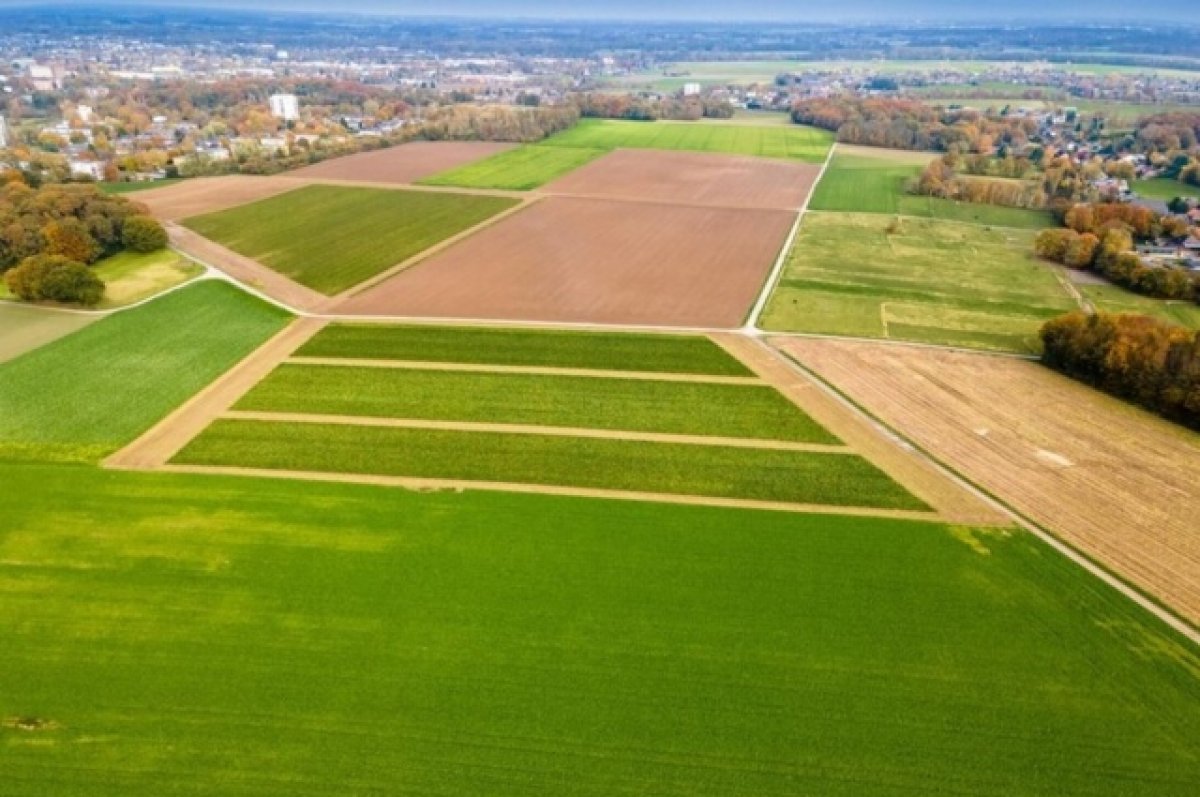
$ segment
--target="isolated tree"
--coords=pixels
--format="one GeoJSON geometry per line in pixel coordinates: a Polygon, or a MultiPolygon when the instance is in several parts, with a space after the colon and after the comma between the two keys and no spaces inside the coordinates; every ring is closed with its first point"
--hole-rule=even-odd
{"type": "Polygon", "coordinates": [[[103,296],[105,285],[87,266],[59,255],[36,255],[25,260],[19,265],[6,273],[5,278],[10,291],[19,298],[26,301],[51,301],[92,306],[98,303],[103,296]]]}
{"type": "Polygon", "coordinates": [[[168,236],[162,225],[156,220],[149,216],[143,215],[134,215],[124,220],[122,231],[122,242],[127,249],[136,252],[143,253],[156,251],[168,245],[168,236]]]}

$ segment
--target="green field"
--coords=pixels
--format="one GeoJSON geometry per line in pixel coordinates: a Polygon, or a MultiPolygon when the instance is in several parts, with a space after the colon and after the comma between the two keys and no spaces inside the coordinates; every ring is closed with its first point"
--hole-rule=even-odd
{"type": "Polygon", "coordinates": [[[431,192],[312,185],[232,209],[188,219],[183,224],[200,234],[263,263],[295,281],[326,294],[337,294],[517,204],[516,200],[500,197],[431,192]]]}
{"type": "Polygon", "coordinates": [[[182,289],[145,305],[113,315],[0,367],[0,457],[11,456],[95,460],[125,445],[257,347],[286,323],[286,314],[224,283],[209,281],[182,289]]]}
{"type": "Polygon", "coordinates": [[[296,353],[302,356],[549,367],[734,376],[749,376],[752,372],[709,339],[697,336],[501,328],[440,327],[357,324],[334,324],[327,326],[296,353]]]}
{"type": "Polygon", "coordinates": [[[1152,298],[1133,293],[1115,285],[1096,285],[1083,284],[1076,286],[1086,299],[1093,303],[1097,310],[1109,313],[1133,313],[1150,316],[1194,329],[1200,329],[1200,305],[1186,301],[1166,301],[1152,298]]]}
{"type": "Polygon", "coordinates": [[[884,151],[878,156],[860,154],[861,150],[850,153],[837,152],[814,192],[810,209],[822,211],[880,213],[1026,229],[1041,229],[1055,224],[1049,212],[989,205],[976,204],[908,194],[905,189],[908,181],[919,176],[924,165],[937,156],[932,153],[903,153],[884,151]]]}
{"type": "Polygon", "coordinates": [[[365,486],[102,471],[86,467],[0,464],[8,501],[0,519],[0,614],[0,752],[6,793],[103,797],[259,797],[333,794],[553,794],[568,797],[656,794],[754,797],[813,794],[867,797],[924,794],[1186,797],[1200,778],[1200,651],[1026,533],[990,534],[923,523],[471,492],[426,494],[365,486]]]}
{"type": "Polygon", "coordinates": [[[149,189],[164,187],[180,182],[185,178],[165,178],[165,179],[136,182],[106,182],[98,184],[100,189],[106,194],[127,194],[149,189]]]}
{"type": "Polygon", "coordinates": [[[537,425],[829,443],[838,441],[770,386],[690,383],[588,377],[316,366],[283,364],[240,401],[236,409],[261,411],[537,425]]]}
{"type": "Polygon", "coordinates": [[[1167,202],[1180,197],[1200,197],[1200,187],[1186,185],[1180,181],[1168,178],[1156,178],[1145,180],[1137,180],[1132,182],[1131,189],[1140,196],[1151,199],[1159,199],[1167,202]]]}
{"type": "Polygon", "coordinates": [[[645,122],[599,119],[583,119],[575,127],[546,139],[541,146],[550,146],[604,150],[623,148],[675,150],[711,152],[782,159],[794,159],[814,163],[823,162],[834,138],[828,131],[796,125],[775,125],[692,122],[645,122]]]}
{"type": "Polygon", "coordinates": [[[100,261],[94,267],[94,271],[105,283],[105,294],[100,306],[104,308],[118,307],[137,302],[183,283],[203,273],[203,268],[189,261],[171,249],[163,249],[155,252],[141,253],[126,251],[100,261]]]}
{"type": "Polygon", "coordinates": [[[763,317],[762,326],[770,330],[836,334],[1029,352],[1038,348],[1037,332],[1043,321],[1077,307],[1051,270],[1032,256],[1032,232],[994,229],[938,220],[905,218],[898,223],[886,215],[821,213],[806,217],[781,279],[763,317]]]}
{"type": "Polygon", "coordinates": [[[529,145],[500,153],[491,157],[449,170],[419,181],[423,185],[516,190],[527,190],[539,187],[607,153],[607,150],[529,145]]]}
{"type": "MultiPolygon", "coordinates": [[[[0,305],[0,363],[6,362],[72,333],[94,322],[98,317],[93,315],[65,312],[3,301],[0,305]]],[[[0,426],[0,436],[4,432],[0,426]]]]}

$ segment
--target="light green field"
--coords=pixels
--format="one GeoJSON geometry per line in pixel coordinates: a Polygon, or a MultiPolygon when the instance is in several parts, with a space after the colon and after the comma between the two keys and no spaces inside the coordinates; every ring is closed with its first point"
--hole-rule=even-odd
{"type": "Polygon", "coordinates": [[[1033,352],[1038,348],[1037,332],[1043,321],[1077,307],[1052,271],[1032,256],[1032,231],[1002,230],[938,220],[905,218],[899,221],[883,215],[819,213],[807,216],[761,324],[766,329],[907,340],[979,348],[1033,352]],[[891,234],[888,225],[898,225],[891,234]]]}
{"type": "Polygon", "coordinates": [[[449,170],[419,181],[423,185],[520,190],[527,190],[539,187],[605,154],[608,150],[529,145],[500,153],[491,157],[449,170]]]}
{"type": "Polygon", "coordinates": [[[448,193],[312,185],[232,209],[188,219],[183,223],[191,229],[261,263],[310,288],[331,295],[351,287],[517,204],[516,200],[500,197],[448,193]]]}
{"type": "Polygon", "coordinates": [[[206,280],[139,307],[110,316],[0,367],[0,458],[7,456],[96,460],[129,442],[245,356],[285,325],[286,314],[224,283],[206,280]]]}
{"type": "Polygon", "coordinates": [[[406,361],[532,366],[732,376],[749,376],[752,372],[710,340],[699,336],[526,329],[376,325],[372,324],[330,324],[296,352],[299,356],[383,359],[406,361]]]}
{"type": "Polygon", "coordinates": [[[896,153],[885,149],[876,155],[863,148],[850,148],[849,152],[838,151],[817,187],[810,203],[810,209],[822,211],[881,213],[1025,229],[1040,229],[1055,225],[1051,214],[1041,211],[969,203],[909,194],[905,191],[908,181],[919,176],[924,166],[937,155],[930,153],[896,153]]]}
{"type": "Polygon", "coordinates": [[[166,179],[137,182],[106,182],[98,184],[100,189],[107,194],[127,194],[149,189],[165,187],[180,182],[183,178],[164,178],[166,179]]]}
{"type": "Polygon", "coordinates": [[[671,382],[642,379],[610,379],[591,377],[319,366],[283,364],[238,403],[237,409],[262,411],[518,424],[831,443],[837,440],[771,386],[671,382]]]}
{"type": "Polygon", "coordinates": [[[1083,284],[1076,287],[1099,311],[1110,313],[1132,313],[1146,315],[1194,329],[1200,329],[1200,306],[1192,302],[1182,301],[1164,301],[1136,294],[1114,285],[1091,285],[1083,284]]]}
{"type": "Polygon", "coordinates": [[[100,261],[93,267],[95,272],[106,284],[104,296],[100,308],[118,307],[134,303],[181,284],[203,273],[203,268],[187,260],[173,250],[163,249],[158,251],[144,254],[127,251],[100,261]]]}
{"type": "Polygon", "coordinates": [[[546,139],[541,145],[602,150],[622,148],[700,151],[783,159],[793,159],[815,163],[823,162],[834,137],[827,131],[796,125],[776,125],[691,122],[646,122],[600,119],[584,119],[575,127],[546,139]]]}
{"type": "Polygon", "coordinates": [[[0,363],[11,360],[83,328],[97,320],[98,316],[67,312],[6,302],[0,304],[0,363]]]}
{"type": "Polygon", "coordinates": [[[288,797],[330,794],[553,794],[568,797],[657,794],[765,797],[801,794],[866,797],[938,793],[1072,797],[1186,797],[1200,778],[1200,661],[1197,650],[1028,534],[997,535],[922,523],[470,492],[425,494],[364,486],[100,471],[85,467],[0,464],[0,480],[10,498],[0,519],[0,617],[0,723],[5,791],[23,795],[288,797]]]}
{"type": "Polygon", "coordinates": [[[1153,178],[1155,179],[1133,181],[1131,188],[1140,196],[1152,199],[1159,199],[1167,202],[1180,197],[1200,197],[1200,188],[1187,185],[1177,180],[1166,178],[1153,178]]]}

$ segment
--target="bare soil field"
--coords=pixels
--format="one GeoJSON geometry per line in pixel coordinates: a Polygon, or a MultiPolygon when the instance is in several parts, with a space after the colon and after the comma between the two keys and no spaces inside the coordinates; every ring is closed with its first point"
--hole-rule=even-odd
{"type": "Polygon", "coordinates": [[[721,328],[737,327],[753,303],[795,217],[788,211],[722,209],[559,197],[542,200],[384,282],[336,306],[333,312],[369,316],[394,316],[721,328]]]}
{"type": "Polygon", "coordinates": [[[408,184],[444,171],[512,149],[514,144],[486,142],[414,142],[394,147],[332,159],[287,173],[282,177],[315,180],[340,180],[389,184],[408,184]]]}
{"type": "Polygon", "coordinates": [[[269,177],[259,176],[231,175],[219,177],[192,178],[165,187],[140,191],[131,198],[146,205],[157,218],[166,221],[174,221],[196,215],[223,210],[286,192],[301,187],[296,181],[276,176],[269,177]]]}
{"type": "Polygon", "coordinates": [[[759,158],[698,153],[637,150],[617,150],[578,169],[545,186],[542,191],[550,194],[738,208],[797,209],[804,203],[821,171],[818,165],[769,161],[759,158]]]}
{"type": "Polygon", "coordinates": [[[779,339],[774,342],[901,433],[1014,508],[1196,623],[1200,618],[1200,437],[1059,375],[1031,361],[882,344],[810,339],[779,339]]]}

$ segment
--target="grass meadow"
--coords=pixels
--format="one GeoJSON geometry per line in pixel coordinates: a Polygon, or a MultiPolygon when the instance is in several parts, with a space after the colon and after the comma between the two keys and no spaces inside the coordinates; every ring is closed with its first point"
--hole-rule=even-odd
{"type": "Polygon", "coordinates": [[[1200,187],[1190,186],[1178,180],[1167,178],[1155,178],[1144,180],[1137,180],[1132,182],[1131,189],[1140,196],[1145,198],[1162,200],[1167,202],[1180,197],[1200,197],[1200,187]]]}
{"type": "Polygon", "coordinates": [[[379,325],[369,324],[329,324],[296,353],[302,356],[570,368],[732,376],[751,376],[749,369],[706,337],[677,335],[526,329],[379,325]]]}
{"type": "Polygon", "coordinates": [[[821,164],[833,142],[833,134],[820,129],[796,125],[778,125],[689,122],[649,122],[597,119],[583,119],[575,127],[546,139],[540,146],[578,148],[607,151],[619,148],[675,150],[721,153],[782,159],[791,159],[821,164]]]}
{"type": "Polygon", "coordinates": [[[804,793],[854,797],[931,794],[1184,797],[1200,779],[1200,657],[1135,606],[1025,533],[988,533],[927,523],[474,492],[423,493],[355,485],[103,471],[91,467],[0,462],[0,482],[12,497],[0,516],[0,615],[15,621],[0,624],[0,731],[5,791],[29,795],[260,797],[329,794],[549,794],[582,797],[648,793],[753,797],[804,793]]]}
{"type": "Polygon", "coordinates": [[[311,185],[236,208],[187,219],[185,225],[200,234],[260,262],[302,284],[326,294],[337,294],[515,205],[517,200],[500,197],[431,192],[311,185]]]}
{"type": "Polygon", "coordinates": [[[500,153],[491,157],[443,172],[417,182],[424,185],[491,189],[528,190],[539,187],[605,154],[609,150],[529,145],[500,153]]]}
{"type": "Polygon", "coordinates": [[[106,318],[0,366],[0,457],[23,456],[95,461],[132,440],[283,328],[288,315],[226,284],[214,281],[198,283],[136,308],[106,318]]]}
{"type": "Polygon", "coordinates": [[[1140,295],[1111,284],[1081,284],[1076,286],[1083,296],[1095,306],[1097,310],[1110,313],[1133,313],[1155,317],[1161,320],[1177,324],[1194,329],[1200,329],[1200,305],[1187,301],[1166,301],[1140,295]]]}
{"type": "Polygon", "coordinates": [[[189,261],[172,249],[162,249],[151,253],[138,253],[126,251],[100,261],[94,267],[94,271],[105,283],[105,294],[100,306],[104,308],[118,307],[137,302],[192,279],[204,272],[203,268],[189,261]]]}
{"type": "Polygon", "coordinates": [[[737,385],[589,377],[318,366],[283,364],[245,396],[235,408],[243,410],[537,425],[829,443],[838,441],[771,386],[737,385]]]}
{"type": "Polygon", "coordinates": [[[1002,230],[938,220],[905,218],[897,222],[884,215],[823,213],[807,216],[763,319],[764,329],[886,338],[978,348],[1032,352],[1038,349],[1037,331],[1045,320],[1077,307],[1053,271],[1033,258],[1031,231],[1002,230]]]}

